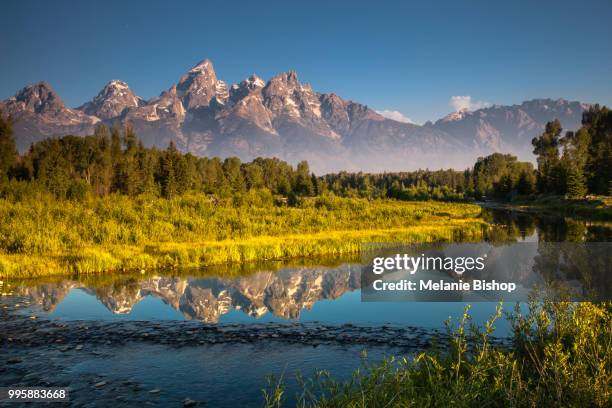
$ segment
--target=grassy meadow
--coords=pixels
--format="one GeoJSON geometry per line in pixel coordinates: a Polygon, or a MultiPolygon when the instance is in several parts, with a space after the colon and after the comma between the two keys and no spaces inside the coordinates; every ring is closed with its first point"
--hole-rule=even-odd
{"type": "Polygon", "coordinates": [[[169,199],[146,195],[131,197],[115,194],[102,197],[90,197],[82,201],[58,200],[44,193],[22,197],[0,199],[0,273],[1,277],[26,277],[73,273],[82,274],[112,271],[175,267],[193,267],[328,255],[334,256],[359,252],[362,243],[382,241],[423,242],[481,239],[484,222],[479,218],[480,207],[468,204],[433,202],[406,202],[384,199],[341,198],[330,195],[301,199],[296,205],[290,206],[267,191],[252,191],[226,198],[193,193],[169,199]]]}

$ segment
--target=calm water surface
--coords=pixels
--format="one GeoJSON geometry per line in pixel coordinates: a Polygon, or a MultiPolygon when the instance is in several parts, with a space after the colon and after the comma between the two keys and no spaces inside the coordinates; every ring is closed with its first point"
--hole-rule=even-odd
{"type": "MultiPolygon", "coordinates": [[[[276,263],[265,265],[251,265],[246,268],[188,270],[86,277],[70,279],[52,278],[14,282],[13,289],[16,294],[26,297],[32,303],[28,311],[52,319],[81,320],[198,320],[210,324],[312,321],[336,324],[348,323],[369,325],[396,324],[430,327],[440,327],[445,318],[460,315],[466,302],[403,302],[365,303],[360,300],[360,258],[343,260],[328,259],[301,261],[302,265],[276,263]],[[229,272],[237,277],[226,278],[229,272]]],[[[488,233],[489,239],[501,242],[525,242],[579,240],[602,242],[612,240],[612,229],[609,225],[534,216],[495,210],[485,210],[485,217],[494,227],[488,233]]],[[[472,314],[476,322],[486,320],[494,310],[495,302],[472,303],[472,314]]],[[[505,334],[508,326],[500,323],[497,334],[505,334]]],[[[509,310],[514,305],[506,305],[509,310]]]]}
{"type": "MultiPolygon", "coordinates": [[[[30,305],[24,312],[49,319],[74,320],[193,320],[211,324],[231,324],[313,322],[379,326],[387,324],[440,328],[449,316],[459,317],[466,302],[362,302],[360,291],[360,258],[338,260],[328,259],[196,270],[165,271],[70,278],[54,278],[10,282],[14,295],[30,305]]],[[[327,368],[339,377],[345,377],[360,364],[358,347],[322,346],[318,348],[255,343],[246,345],[232,344],[175,349],[151,345],[121,347],[113,352],[113,358],[80,360],[61,373],[67,377],[90,373],[112,376],[117,373],[153,387],[163,385],[166,399],[170,401],[189,396],[212,402],[214,406],[259,406],[265,374],[281,375],[299,370],[308,374],[316,368],[327,368]],[[227,395],[236,395],[237,400],[227,400],[227,395]]],[[[497,242],[612,241],[612,228],[607,224],[575,221],[495,210],[484,210],[485,219],[493,226],[488,233],[487,240],[497,242]]],[[[474,321],[482,323],[494,312],[496,302],[479,302],[473,304],[471,311],[474,321]]],[[[376,361],[393,352],[387,348],[370,349],[370,361],[376,361]]],[[[502,319],[497,326],[496,335],[503,336],[509,333],[508,323],[502,319]]],[[[289,390],[296,388],[295,380],[289,380],[289,390]]],[[[509,310],[515,305],[507,304],[504,309],[509,310]]]]}

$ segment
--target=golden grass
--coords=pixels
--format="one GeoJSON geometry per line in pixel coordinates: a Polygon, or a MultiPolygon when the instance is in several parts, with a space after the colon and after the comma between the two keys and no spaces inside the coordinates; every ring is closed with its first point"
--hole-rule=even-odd
{"type": "Polygon", "coordinates": [[[321,256],[326,255],[337,256],[361,252],[361,244],[368,242],[404,242],[409,243],[481,239],[484,222],[478,218],[479,208],[471,205],[427,202],[409,203],[384,200],[372,202],[366,200],[333,198],[331,208],[315,207],[315,201],[305,204],[303,208],[273,207],[250,208],[212,207],[206,197],[191,198],[173,203],[160,199],[150,202],[127,201],[123,199],[115,204],[104,199],[98,202],[60,206],[56,203],[27,205],[19,203],[0,202],[0,213],[12,214],[11,225],[21,225],[21,233],[0,237],[0,277],[29,277],[59,274],[84,274],[123,270],[132,270],[175,267],[192,267],[321,256]],[[114,224],[113,230],[99,230],[95,225],[114,224]],[[152,233],[161,224],[165,224],[165,233],[152,233]],[[46,222],[36,219],[39,214],[44,214],[46,222]]]}

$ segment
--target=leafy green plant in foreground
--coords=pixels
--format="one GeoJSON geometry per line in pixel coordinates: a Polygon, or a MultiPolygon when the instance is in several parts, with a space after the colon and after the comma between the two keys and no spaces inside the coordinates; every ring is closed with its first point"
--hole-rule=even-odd
{"type": "MultiPolygon", "coordinates": [[[[508,317],[513,327],[513,342],[511,348],[493,347],[490,342],[495,322],[501,315],[501,307],[497,308],[496,314],[481,329],[472,324],[467,308],[455,327],[448,326],[451,338],[449,347],[443,350],[435,349],[419,353],[415,356],[387,360],[379,364],[370,365],[366,362],[348,381],[337,381],[327,371],[320,371],[308,379],[298,378],[301,386],[296,405],[303,407],[554,407],[610,407],[612,402],[612,303],[597,304],[588,302],[581,303],[538,301],[533,300],[529,305],[529,312],[523,315],[518,307],[508,317]]],[[[264,405],[268,407],[282,406],[287,396],[282,382],[269,381],[269,388],[264,390],[264,405]]]]}

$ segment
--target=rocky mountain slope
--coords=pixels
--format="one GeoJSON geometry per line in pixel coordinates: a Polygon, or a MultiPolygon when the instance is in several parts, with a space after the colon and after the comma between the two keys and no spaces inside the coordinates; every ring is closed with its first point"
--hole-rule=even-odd
{"type": "Polygon", "coordinates": [[[17,145],[20,151],[27,150],[31,144],[50,136],[71,134],[80,135],[92,134],[95,125],[102,121],[97,117],[88,115],[79,110],[66,107],[60,98],[45,81],[25,87],[14,96],[0,103],[0,108],[3,114],[12,116],[14,124],[14,129],[17,145]]]}
{"type": "Polygon", "coordinates": [[[118,80],[112,80],[107,84],[93,100],[84,104],[77,109],[89,115],[96,116],[102,120],[109,120],[120,116],[127,108],[139,107],[146,104],[144,100],[133,93],[125,82],[118,80]]]}
{"type": "Polygon", "coordinates": [[[523,159],[528,160],[532,159],[532,138],[542,133],[546,123],[558,118],[565,130],[577,130],[580,126],[583,112],[589,105],[560,99],[556,100],[548,99],[534,99],[518,105],[504,106],[498,105],[473,111],[465,111],[454,112],[432,124],[428,123],[426,127],[439,130],[451,135],[471,148],[481,151],[500,152],[513,152],[523,159]]]}
{"type": "Polygon", "coordinates": [[[547,121],[558,117],[567,129],[578,128],[584,105],[577,102],[541,99],[510,106],[496,106],[471,112],[456,112],[436,122],[423,126],[386,119],[365,105],[343,99],[334,93],[318,93],[308,84],[301,83],[294,71],[282,73],[266,81],[254,74],[232,86],[218,78],[211,61],[203,60],[184,74],[177,83],[156,97],[146,101],[136,95],[124,81],[112,80],[90,101],[75,109],[66,107],[46,81],[28,86],[0,104],[2,112],[13,117],[18,148],[26,151],[32,143],[47,137],[69,134],[80,135],[91,134],[97,124],[116,125],[131,124],[146,146],[166,147],[172,140],[179,149],[199,155],[228,157],[237,156],[246,161],[259,156],[275,156],[294,163],[305,158],[318,173],[341,170],[375,171],[449,167],[463,168],[469,166],[477,156],[496,151],[513,152],[530,156],[531,138],[541,132],[547,121]]]}

